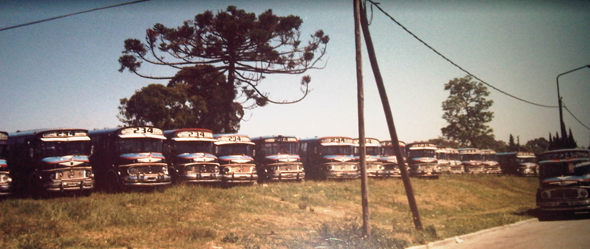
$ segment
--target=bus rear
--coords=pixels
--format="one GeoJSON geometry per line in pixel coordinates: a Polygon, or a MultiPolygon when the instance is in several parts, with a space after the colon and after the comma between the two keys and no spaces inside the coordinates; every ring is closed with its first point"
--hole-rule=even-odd
{"type": "Polygon", "coordinates": [[[540,184],[537,192],[536,203],[539,208],[545,215],[549,212],[567,211],[570,212],[586,212],[590,211],[590,200],[589,196],[590,188],[590,150],[582,149],[564,149],[545,152],[539,155],[539,163],[540,169],[539,180],[540,184]]]}
{"type": "Polygon", "coordinates": [[[213,136],[217,141],[215,142],[216,148],[216,155],[218,158],[220,165],[220,177],[223,183],[256,183],[258,179],[258,175],[256,171],[256,166],[252,157],[253,155],[253,144],[247,135],[233,134],[217,134],[213,136]]]}
{"type": "MultiPolygon", "coordinates": [[[[389,177],[401,177],[401,171],[399,167],[399,162],[395,154],[393,144],[391,140],[380,141],[381,147],[381,159],[380,159],[383,164],[385,174],[389,177]]],[[[406,152],[406,143],[402,141],[399,141],[399,146],[401,150],[401,153],[404,157],[404,162],[408,162],[405,160],[406,152]]],[[[403,166],[406,168],[409,173],[409,168],[407,163],[403,166]]]]}
{"type": "Polygon", "coordinates": [[[412,143],[407,145],[408,151],[408,158],[411,176],[419,177],[438,178],[440,173],[440,169],[438,167],[438,163],[436,157],[435,158],[437,148],[434,144],[418,142],[416,143],[412,143]]]}
{"type": "Polygon", "coordinates": [[[168,160],[170,174],[174,183],[213,183],[222,181],[219,176],[220,170],[218,160],[214,153],[214,142],[217,141],[214,137],[212,131],[207,129],[189,128],[184,129],[168,130],[163,133],[167,138],[165,145],[165,155],[168,160]]]}
{"type": "Polygon", "coordinates": [[[261,181],[302,181],[306,177],[299,153],[299,146],[297,137],[291,136],[275,135],[277,136],[264,136],[251,139],[255,144],[254,157],[257,168],[258,176],[261,181]]]}
{"type": "Polygon", "coordinates": [[[11,194],[12,183],[12,179],[10,176],[10,172],[8,168],[7,161],[6,162],[7,151],[8,133],[6,132],[0,131],[0,196],[7,195],[11,194]]]}

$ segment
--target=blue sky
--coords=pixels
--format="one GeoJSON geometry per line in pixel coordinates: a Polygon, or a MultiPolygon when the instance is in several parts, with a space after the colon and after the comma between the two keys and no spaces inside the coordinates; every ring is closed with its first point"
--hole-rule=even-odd
{"type": "MultiPolygon", "coordinates": [[[[310,71],[312,92],[304,101],[291,105],[271,105],[249,111],[240,132],[252,136],[279,134],[295,135],[301,138],[334,135],[358,137],[352,1],[173,1],[153,0],[148,2],[83,14],[0,32],[0,129],[10,132],[40,128],[77,127],[88,129],[114,127],[121,124],[117,119],[119,100],[130,96],[137,90],[149,84],[167,82],[144,79],[127,72],[119,73],[118,59],[123,49],[123,41],[128,38],[143,39],[146,29],[159,22],[167,26],[175,27],[207,10],[223,10],[230,4],[257,14],[269,8],[277,15],[298,15],[303,19],[302,42],[317,29],[323,29],[330,37],[325,69],[310,71]]],[[[484,1],[381,1],[381,7],[419,37],[450,59],[483,80],[509,93],[530,101],[546,105],[557,105],[556,77],[561,73],[590,64],[590,3],[584,1],[484,1]]],[[[446,122],[442,117],[442,102],[449,96],[443,85],[453,78],[465,77],[464,73],[422,45],[375,8],[370,27],[400,140],[409,142],[439,137],[446,122]]],[[[507,141],[510,134],[520,139],[521,143],[559,131],[558,109],[538,107],[508,97],[490,88],[495,116],[490,125],[497,140],[507,141]]],[[[0,2],[0,28],[95,8],[122,3],[128,1],[23,1],[5,0],[0,2]]],[[[582,123],[590,127],[590,69],[583,69],[560,77],[560,89],[564,102],[582,123]]],[[[367,56],[364,50],[364,66],[366,135],[380,139],[390,138],[367,56]]],[[[300,96],[299,85],[300,76],[270,76],[260,87],[274,99],[294,99],[300,96]]],[[[590,132],[564,110],[564,120],[581,146],[589,146],[590,132]]],[[[141,69],[154,75],[172,75],[172,69],[145,66],[141,69]]]]}

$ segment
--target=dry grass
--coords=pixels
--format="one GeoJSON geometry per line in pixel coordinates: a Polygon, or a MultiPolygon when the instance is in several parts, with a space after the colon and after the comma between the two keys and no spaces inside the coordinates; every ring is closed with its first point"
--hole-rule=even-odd
{"type": "Polygon", "coordinates": [[[75,198],[55,198],[43,200],[23,199],[5,199],[0,204],[0,243],[5,248],[324,248],[400,248],[531,218],[529,211],[535,208],[536,179],[505,176],[469,175],[446,175],[437,180],[411,179],[425,229],[421,232],[414,229],[402,181],[398,179],[376,180],[371,179],[369,183],[369,195],[372,239],[362,238],[362,233],[360,180],[290,183],[277,183],[262,185],[225,188],[185,185],[175,186],[160,192],[138,192],[114,194],[96,193],[89,197],[75,198]]]}

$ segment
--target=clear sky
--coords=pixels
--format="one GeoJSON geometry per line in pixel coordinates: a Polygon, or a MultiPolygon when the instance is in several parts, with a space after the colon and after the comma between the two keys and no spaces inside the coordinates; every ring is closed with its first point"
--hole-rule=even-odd
{"type": "MultiPolygon", "coordinates": [[[[330,37],[325,69],[310,71],[312,92],[304,101],[291,105],[271,105],[249,111],[240,132],[252,136],[283,134],[305,137],[336,135],[358,137],[353,10],[352,1],[253,1],[153,0],[148,2],[83,14],[0,32],[0,130],[11,132],[30,129],[74,127],[88,129],[114,127],[121,124],[117,119],[119,99],[130,97],[135,91],[151,83],[168,83],[144,79],[127,72],[120,73],[118,60],[126,38],[144,39],[146,29],[158,22],[173,28],[207,10],[224,10],[229,4],[258,14],[269,8],[277,15],[299,15],[303,20],[301,40],[305,43],[314,30],[323,29],[330,37]]],[[[561,73],[590,64],[590,2],[584,1],[491,1],[380,1],[383,9],[422,39],[450,59],[483,80],[515,96],[544,105],[557,105],[556,77],[561,73]]],[[[375,9],[370,27],[400,140],[409,142],[439,137],[446,122],[442,117],[442,103],[448,96],[444,83],[467,75],[438,56],[412,37],[379,11],[375,9]]],[[[510,133],[522,143],[559,131],[558,109],[538,107],[508,97],[490,88],[495,116],[491,123],[496,139],[508,141],[510,133]]],[[[67,14],[127,2],[131,0],[87,1],[36,1],[2,0],[0,4],[0,28],[67,14]]],[[[590,127],[590,68],[559,77],[561,94],[566,105],[582,123],[590,127]]],[[[366,136],[387,140],[389,134],[367,56],[364,50],[364,64],[366,136]]],[[[299,84],[300,76],[272,76],[262,83],[261,89],[275,99],[294,99],[300,96],[299,84]]],[[[573,132],[580,146],[589,147],[590,132],[564,110],[564,122],[573,132]]],[[[175,71],[165,68],[141,67],[153,75],[172,75],[175,71]]]]}

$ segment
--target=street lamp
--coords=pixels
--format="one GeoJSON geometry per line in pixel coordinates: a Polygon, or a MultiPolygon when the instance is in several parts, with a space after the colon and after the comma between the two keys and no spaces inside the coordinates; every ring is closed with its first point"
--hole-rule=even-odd
{"type": "Polygon", "coordinates": [[[590,64],[583,66],[566,72],[562,73],[557,76],[557,84],[558,102],[559,108],[560,126],[562,138],[562,142],[566,137],[566,130],[565,125],[563,121],[562,108],[562,101],[560,96],[559,85],[559,77],[566,74],[585,68],[590,68],[590,64]]]}

